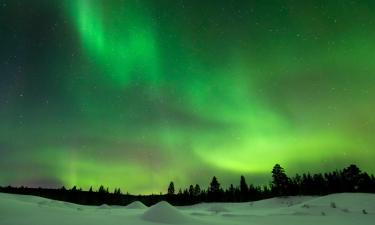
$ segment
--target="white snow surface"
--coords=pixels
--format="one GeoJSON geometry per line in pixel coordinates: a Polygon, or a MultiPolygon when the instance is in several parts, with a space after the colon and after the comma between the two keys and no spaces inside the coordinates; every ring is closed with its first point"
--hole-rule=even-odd
{"type": "Polygon", "coordinates": [[[193,218],[181,212],[180,210],[173,206],[168,203],[168,202],[163,201],[151,206],[147,211],[146,210],[142,216],[143,219],[147,221],[162,223],[169,224],[183,224],[188,223],[192,224],[193,222],[193,218]]]}
{"type": "Polygon", "coordinates": [[[104,225],[147,225],[152,224],[156,225],[167,224],[206,225],[283,225],[360,225],[375,224],[375,194],[351,193],[334,194],[320,197],[302,196],[275,198],[253,202],[239,203],[203,203],[191,206],[175,207],[166,202],[161,202],[148,208],[138,201],[126,206],[84,206],[32,196],[17,195],[0,193],[0,225],[104,225]]]}
{"type": "Polygon", "coordinates": [[[130,205],[125,206],[125,208],[130,209],[145,209],[148,207],[141,202],[139,201],[135,201],[129,204],[130,205]]]}

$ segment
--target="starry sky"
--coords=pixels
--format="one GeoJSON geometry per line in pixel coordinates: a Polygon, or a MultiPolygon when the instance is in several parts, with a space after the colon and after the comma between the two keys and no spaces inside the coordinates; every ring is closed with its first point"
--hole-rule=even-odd
{"type": "Polygon", "coordinates": [[[375,1],[334,0],[328,1],[267,0],[263,1],[239,0],[159,0],[56,0],[0,0],[0,185],[21,185],[55,187],[76,185],[85,188],[103,185],[137,194],[164,192],[172,179],[178,188],[197,183],[206,187],[214,174],[222,184],[239,183],[239,175],[245,175],[248,183],[267,184],[271,178],[270,172],[274,164],[280,163],[290,175],[305,172],[324,172],[342,168],[355,162],[361,169],[375,173],[375,1]]]}

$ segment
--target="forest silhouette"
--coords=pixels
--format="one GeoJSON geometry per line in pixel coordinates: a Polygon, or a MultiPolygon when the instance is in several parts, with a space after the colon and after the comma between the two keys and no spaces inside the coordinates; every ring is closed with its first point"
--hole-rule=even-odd
{"type": "Polygon", "coordinates": [[[334,193],[349,192],[356,192],[375,193],[375,179],[374,175],[370,175],[366,172],[361,171],[357,166],[353,164],[341,170],[325,173],[319,173],[315,174],[305,173],[301,175],[297,174],[293,177],[288,177],[283,167],[276,163],[272,170],[272,180],[270,184],[257,186],[252,184],[248,185],[244,176],[240,176],[239,185],[229,185],[227,189],[222,188],[218,178],[214,176],[208,186],[208,188],[202,188],[199,184],[191,185],[184,189],[175,190],[175,185],[172,180],[166,190],[166,194],[136,195],[132,195],[128,193],[123,193],[119,188],[115,188],[112,193],[102,185],[95,191],[92,187],[87,191],[75,186],[70,189],[63,187],[56,189],[44,188],[14,187],[10,186],[4,187],[0,187],[0,192],[28,195],[32,195],[69,202],[86,205],[100,205],[104,204],[113,205],[126,205],[134,201],[140,201],[146,205],[150,206],[160,201],[167,201],[174,205],[189,205],[204,202],[242,202],[259,200],[274,197],[292,196],[301,195],[325,195],[334,193]]]}

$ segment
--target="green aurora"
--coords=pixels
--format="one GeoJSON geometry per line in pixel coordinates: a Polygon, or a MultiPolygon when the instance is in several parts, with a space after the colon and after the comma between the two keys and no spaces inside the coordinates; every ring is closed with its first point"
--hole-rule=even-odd
{"type": "Polygon", "coordinates": [[[68,0],[55,2],[45,0],[29,1],[10,1],[0,1],[0,155],[0,185],[66,186],[97,187],[101,184],[133,193],[154,193],[165,192],[169,181],[174,180],[178,188],[197,183],[205,187],[214,174],[222,184],[238,183],[239,175],[245,175],[250,183],[268,183],[272,166],[276,163],[283,165],[288,173],[321,172],[338,169],[354,162],[362,169],[375,174],[375,1],[294,1],[290,0],[242,1],[229,0],[203,1],[68,0]]]}

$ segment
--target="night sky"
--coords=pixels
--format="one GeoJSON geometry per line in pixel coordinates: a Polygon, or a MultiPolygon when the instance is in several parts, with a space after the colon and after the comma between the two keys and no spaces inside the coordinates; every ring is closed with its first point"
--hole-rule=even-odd
{"type": "Polygon", "coordinates": [[[104,0],[32,0],[0,0],[0,184],[55,187],[76,185],[85,189],[99,186],[120,187],[123,192],[138,193],[164,192],[172,179],[178,188],[197,183],[206,188],[213,174],[217,176],[222,184],[238,183],[240,175],[245,175],[248,183],[267,184],[271,178],[270,172],[274,164],[280,163],[290,175],[305,172],[324,172],[342,168],[352,163],[371,173],[375,173],[375,1],[332,0],[328,1],[269,0],[261,1],[217,0],[213,1],[191,0],[162,1],[104,0]]]}

